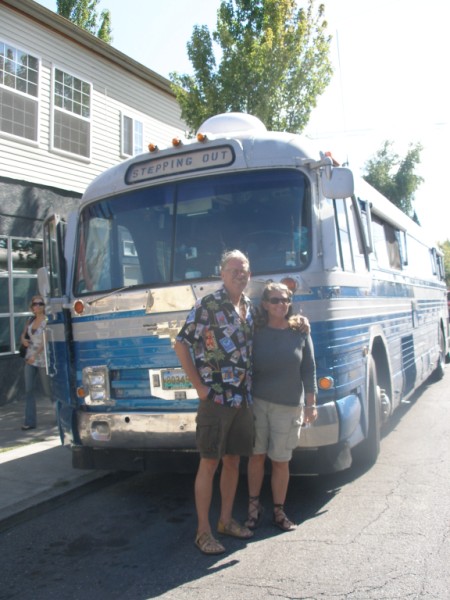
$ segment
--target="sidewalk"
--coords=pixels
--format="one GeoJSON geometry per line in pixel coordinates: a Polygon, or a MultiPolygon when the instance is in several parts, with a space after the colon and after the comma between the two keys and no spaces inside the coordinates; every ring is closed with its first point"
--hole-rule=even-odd
{"type": "Polygon", "coordinates": [[[24,409],[24,402],[20,401],[0,406],[0,530],[4,529],[24,512],[65,494],[106,475],[105,471],[85,471],[72,468],[70,449],[61,446],[53,407],[44,398],[37,401],[37,429],[22,432],[24,409]]]}

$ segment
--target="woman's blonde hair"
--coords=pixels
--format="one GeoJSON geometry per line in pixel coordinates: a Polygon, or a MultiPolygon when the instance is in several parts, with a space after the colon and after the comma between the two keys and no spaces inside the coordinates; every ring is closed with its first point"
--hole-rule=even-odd
{"type": "Polygon", "coordinates": [[[41,295],[37,294],[39,295],[35,295],[31,298],[29,306],[31,310],[31,308],[33,303],[37,301],[39,301],[43,303],[45,308],[45,303],[44,299],[41,295]]]}
{"type": "MultiPolygon", "coordinates": [[[[268,322],[268,311],[263,307],[263,302],[267,302],[270,298],[273,291],[284,293],[291,301],[293,295],[290,289],[285,284],[273,282],[269,282],[265,287],[262,294],[260,305],[256,310],[255,319],[255,325],[257,329],[265,327],[268,322]]],[[[293,312],[292,304],[290,304],[285,318],[288,322],[290,328],[295,329],[300,329],[300,324],[299,315],[294,315],[293,312]]]]}

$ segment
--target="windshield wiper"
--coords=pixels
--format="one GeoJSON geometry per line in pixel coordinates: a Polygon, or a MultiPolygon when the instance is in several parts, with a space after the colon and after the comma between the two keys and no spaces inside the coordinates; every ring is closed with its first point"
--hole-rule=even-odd
{"type": "Polygon", "coordinates": [[[121,288],[116,289],[103,295],[93,299],[86,302],[86,304],[91,305],[92,305],[101,300],[111,296],[119,293],[137,288],[142,288],[147,286],[149,284],[133,284],[131,285],[125,286],[121,288]]]}

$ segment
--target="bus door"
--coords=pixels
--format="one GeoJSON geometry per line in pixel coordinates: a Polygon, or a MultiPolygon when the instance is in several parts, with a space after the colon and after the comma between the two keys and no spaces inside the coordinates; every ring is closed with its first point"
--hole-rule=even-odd
{"type": "Polygon", "coordinates": [[[44,265],[39,274],[40,291],[46,301],[47,324],[46,331],[46,342],[47,368],[50,379],[52,392],[52,399],[56,402],[61,439],[64,443],[65,433],[71,432],[72,413],[70,387],[71,341],[71,333],[70,314],[67,308],[68,299],[66,293],[66,262],[64,256],[64,247],[66,224],[58,215],[53,215],[45,220],[43,228],[43,242],[44,250],[43,255],[44,265]]]}

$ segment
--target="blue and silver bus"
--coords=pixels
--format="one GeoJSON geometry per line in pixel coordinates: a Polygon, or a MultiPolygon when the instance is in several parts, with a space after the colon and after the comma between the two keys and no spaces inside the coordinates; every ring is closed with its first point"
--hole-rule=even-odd
{"type": "Polygon", "coordinates": [[[198,399],[181,368],[173,349],[174,339],[196,299],[221,286],[218,265],[223,251],[238,248],[249,257],[252,275],[246,292],[256,304],[267,281],[283,281],[294,293],[294,308],[309,317],[315,349],[319,392],[317,422],[303,430],[293,463],[293,472],[322,473],[348,468],[353,460],[373,465],[380,450],[380,430],[401,402],[407,400],[429,376],[442,377],[448,350],[449,326],[442,256],[420,227],[375,190],[296,134],[269,132],[255,116],[232,112],[207,119],[193,140],[174,140],[163,150],[149,144],[149,151],[119,164],[97,177],[85,192],[78,210],[64,222],[55,214],[44,224],[44,265],[39,274],[40,290],[47,300],[47,364],[57,405],[61,441],[72,448],[74,466],[80,468],[151,470],[156,452],[185,453],[195,450],[195,416],[198,399]]]}

